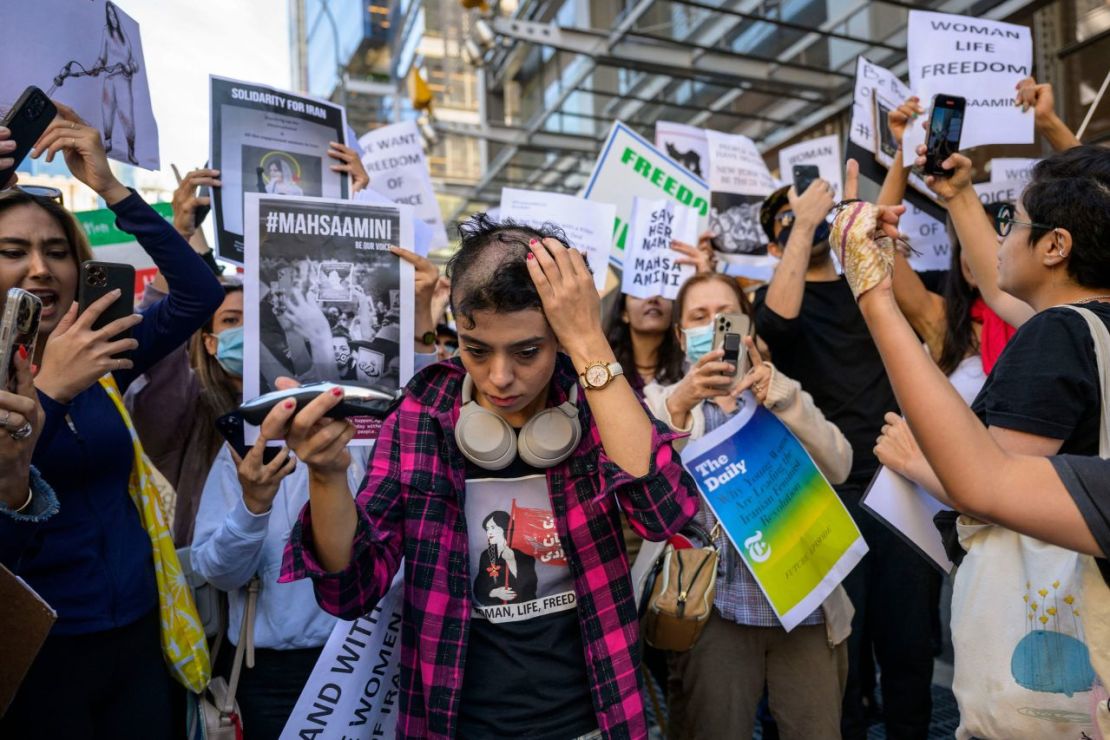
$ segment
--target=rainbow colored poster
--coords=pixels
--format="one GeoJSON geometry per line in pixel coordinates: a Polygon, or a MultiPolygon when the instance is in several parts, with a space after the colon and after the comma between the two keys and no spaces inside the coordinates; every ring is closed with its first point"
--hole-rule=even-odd
{"type": "Polygon", "coordinates": [[[854,520],[800,443],[784,425],[749,394],[744,394],[744,408],[724,425],[687,445],[682,454],[683,464],[695,480],[704,498],[770,603],[786,631],[790,631],[816,609],[864,556],[868,548],[854,520]]]}

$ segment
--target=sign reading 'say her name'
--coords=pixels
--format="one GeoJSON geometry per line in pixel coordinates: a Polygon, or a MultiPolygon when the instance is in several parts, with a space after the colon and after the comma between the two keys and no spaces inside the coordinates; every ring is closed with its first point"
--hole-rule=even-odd
{"type": "Polygon", "coordinates": [[[682,283],[695,271],[693,265],[680,264],[676,261],[684,256],[670,247],[674,239],[690,245],[696,245],[698,211],[668,199],[649,199],[636,197],[633,203],[628,245],[622,278],[622,293],[639,298],[650,298],[656,296],[674,300],[682,283]]]}

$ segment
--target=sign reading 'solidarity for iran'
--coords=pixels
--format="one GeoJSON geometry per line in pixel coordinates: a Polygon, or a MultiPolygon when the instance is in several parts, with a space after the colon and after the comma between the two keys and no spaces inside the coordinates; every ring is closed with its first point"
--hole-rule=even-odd
{"type": "Polygon", "coordinates": [[[613,204],[617,208],[613,236],[614,249],[609,259],[617,266],[622,266],[634,200],[637,196],[650,199],[669,198],[682,205],[694,208],[698,213],[698,231],[703,231],[709,222],[709,187],[705,180],[694,175],[618,120],[613,125],[582,197],[589,200],[613,204]]]}
{"type": "Polygon", "coordinates": [[[750,393],[743,394],[743,408],[730,421],[687,445],[682,454],[683,467],[693,476],[704,499],[763,592],[784,628],[789,632],[817,608],[865,555],[868,548],[849,512],[799,442],[778,418],[756,401],[750,393]]]}

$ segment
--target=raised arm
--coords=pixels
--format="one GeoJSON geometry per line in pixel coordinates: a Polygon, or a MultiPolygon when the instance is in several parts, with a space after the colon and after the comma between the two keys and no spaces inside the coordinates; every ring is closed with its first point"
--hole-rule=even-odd
{"type": "Polygon", "coordinates": [[[823,180],[817,179],[801,195],[797,195],[792,186],[789,192],[790,204],[794,214],[794,221],[782,258],[771,279],[763,307],[784,319],[795,319],[800,313],[805,287],[805,279],[812,251],[814,234],[819,226],[825,219],[834,204],[832,187],[823,180]]]}
{"type": "MultiPolygon", "coordinates": [[[[971,182],[972,161],[958,152],[942,163],[945,168],[954,170],[952,176],[947,178],[930,176],[926,178],[927,185],[945,201],[959,239],[963,254],[974,277],[981,296],[994,312],[1013,327],[1019,327],[1035,314],[1032,307],[1000,289],[998,283],[998,238],[992,223],[977,196],[971,182]]],[[[923,167],[925,158],[925,146],[919,146],[917,164],[923,167]]]]}
{"type": "Polygon", "coordinates": [[[1052,86],[1047,83],[1038,84],[1033,77],[1027,77],[1016,85],[1017,92],[1015,101],[1023,110],[1034,109],[1035,130],[1047,140],[1057,153],[1080,145],[1079,140],[1058,115],[1055,110],[1052,86]]]}

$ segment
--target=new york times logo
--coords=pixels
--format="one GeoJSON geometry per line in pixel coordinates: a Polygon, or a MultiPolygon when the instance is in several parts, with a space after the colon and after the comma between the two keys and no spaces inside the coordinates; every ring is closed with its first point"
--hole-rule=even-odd
{"type": "MultiPolygon", "coordinates": [[[[292,213],[271,211],[265,215],[265,231],[270,234],[285,234],[315,236],[349,237],[360,240],[377,240],[386,244],[393,243],[393,220],[384,219],[312,213],[292,213]]],[[[363,245],[361,241],[354,244],[358,248],[385,248],[370,244],[363,245]]]]}

